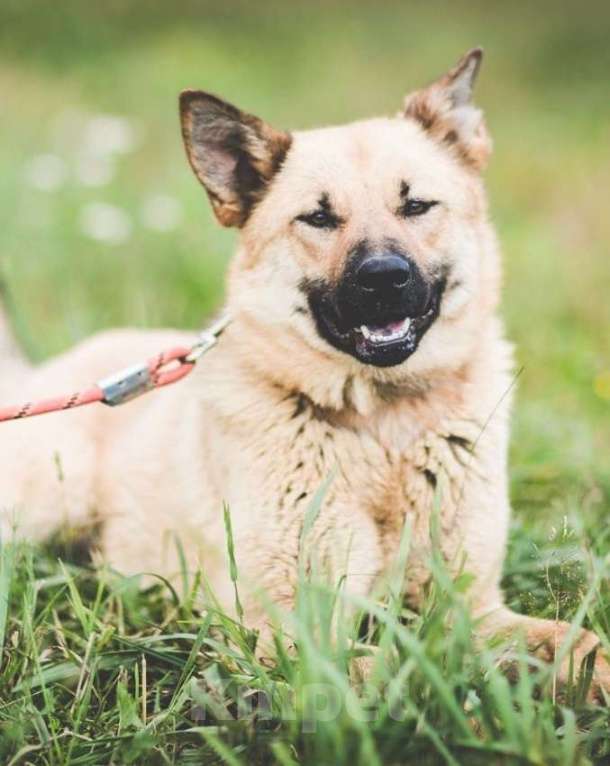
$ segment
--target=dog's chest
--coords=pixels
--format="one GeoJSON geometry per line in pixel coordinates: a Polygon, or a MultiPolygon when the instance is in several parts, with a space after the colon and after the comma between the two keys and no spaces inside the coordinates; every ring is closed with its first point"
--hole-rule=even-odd
{"type": "Polygon", "coordinates": [[[421,424],[405,416],[395,418],[380,428],[352,427],[332,422],[308,411],[302,411],[279,429],[270,429],[258,445],[267,497],[272,498],[268,507],[282,535],[282,545],[286,545],[290,537],[296,551],[305,514],[322,486],[326,486],[315,526],[316,543],[322,552],[336,545],[337,537],[354,540],[353,544],[375,549],[380,572],[390,564],[398,550],[405,523],[409,522],[412,538],[412,552],[409,577],[415,591],[428,576],[427,568],[423,563],[430,549],[430,526],[433,508],[438,506],[441,547],[448,558],[452,556],[458,543],[461,492],[472,457],[473,429],[467,422],[453,421],[421,424]]]}
{"type": "Polygon", "coordinates": [[[395,441],[388,447],[381,446],[380,467],[362,494],[366,500],[368,512],[374,519],[385,565],[390,567],[395,560],[403,533],[410,536],[410,548],[406,582],[407,593],[416,603],[422,587],[429,579],[429,556],[434,539],[447,562],[454,558],[461,544],[463,532],[463,508],[464,487],[473,464],[473,436],[464,424],[455,422],[424,429],[409,436],[402,443],[395,441]]]}

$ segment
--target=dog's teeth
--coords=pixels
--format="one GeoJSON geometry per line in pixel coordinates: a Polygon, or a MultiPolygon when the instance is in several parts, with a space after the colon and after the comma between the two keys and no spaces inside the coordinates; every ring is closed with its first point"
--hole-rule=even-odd
{"type": "Polygon", "coordinates": [[[365,339],[370,341],[373,343],[381,343],[394,341],[405,337],[409,330],[411,323],[411,319],[406,318],[393,330],[387,330],[383,328],[377,328],[377,332],[372,330],[367,326],[363,324],[360,328],[360,331],[365,339]]]}

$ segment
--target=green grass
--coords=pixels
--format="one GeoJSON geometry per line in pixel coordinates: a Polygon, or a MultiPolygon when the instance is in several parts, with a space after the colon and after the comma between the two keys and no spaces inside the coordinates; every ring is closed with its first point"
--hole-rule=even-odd
{"type": "MultiPolygon", "coordinates": [[[[472,621],[463,606],[467,575],[452,583],[437,560],[434,564],[435,578],[420,616],[407,612],[402,605],[400,571],[383,601],[354,600],[314,579],[302,577],[296,608],[288,626],[297,648],[289,653],[280,648],[277,664],[261,663],[254,656],[256,636],[218,609],[208,594],[206,609],[196,608],[205,585],[198,577],[178,593],[164,582],[141,591],[136,579],[59,561],[52,553],[4,545],[0,597],[9,607],[4,633],[4,661],[0,679],[0,755],[3,763],[86,764],[112,763],[345,764],[427,763],[470,764],[580,764],[610,757],[610,710],[585,706],[586,685],[570,684],[562,699],[553,701],[553,669],[528,660],[524,653],[512,647],[513,662],[520,668],[519,681],[509,685],[502,669],[506,647],[498,646],[482,651],[472,645],[472,621]],[[370,645],[378,646],[370,681],[357,688],[349,683],[349,659],[370,653],[370,645]],[[361,622],[346,619],[346,605],[360,609],[361,622]],[[338,639],[331,638],[334,617],[340,627],[338,639]]],[[[566,612],[595,626],[608,644],[610,621],[606,566],[599,558],[578,556],[585,546],[582,538],[564,533],[541,553],[521,530],[515,536],[506,576],[509,595],[526,591],[532,600],[524,606],[552,616],[566,612]]]]}
{"type": "MultiPolygon", "coordinates": [[[[520,377],[510,464],[514,518],[505,573],[507,600],[517,610],[546,617],[581,618],[610,644],[610,601],[603,567],[610,553],[610,337],[610,244],[608,136],[610,109],[608,94],[610,12],[604,3],[388,3],[262,4],[161,3],[94,3],[6,0],[0,9],[0,264],[10,283],[20,333],[34,358],[44,358],[99,329],[117,324],[197,326],[221,300],[224,268],[236,239],[214,225],[202,193],[187,167],[178,135],[176,96],[181,87],[206,87],[282,126],[299,128],[396,110],[405,91],[439,73],[469,47],[482,43],[487,53],[478,93],[494,136],[496,151],[488,175],[492,210],[506,255],[505,316],[524,371],[520,377]],[[132,151],[114,156],[114,174],[105,186],[84,186],[77,176],[88,119],[100,113],[127,117],[138,133],[132,151]],[[92,240],[81,231],[84,206],[102,202],[120,209],[132,228],[127,238],[115,245],[92,240]],[[183,212],[175,227],[161,233],[145,226],[142,207],[155,194],[172,198],[183,212]],[[62,164],[66,179],[53,191],[41,191],[26,181],[32,157],[52,153],[62,164]]],[[[298,638],[297,655],[282,657],[277,668],[262,667],[252,656],[254,637],[216,609],[198,609],[203,583],[193,581],[178,594],[163,583],[144,591],[115,573],[91,570],[65,542],[57,548],[2,547],[0,577],[0,762],[8,764],[244,763],[311,764],[493,763],[572,764],[610,761],[609,712],[582,706],[576,687],[561,706],[534,688],[552,689],[551,670],[527,674],[510,687],[496,665],[500,647],[482,653],[472,646],[470,621],[460,606],[465,582],[449,583],[440,568],[422,615],[403,615],[396,600],[357,606],[376,614],[373,642],[382,647],[375,688],[356,698],[348,688],[346,666],[354,647],[349,631],[333,646],[322,628],[341,601],[318,583],[304,582],[293,628],[298,638]],[[264,692],[269,707],[253,708],[247,690],[264,692]],[[338,699],[343,707],[333,716],[313,710],[338,699]],[[392,719],[391,694],[401,701],[404,720],[392,719]]]]}

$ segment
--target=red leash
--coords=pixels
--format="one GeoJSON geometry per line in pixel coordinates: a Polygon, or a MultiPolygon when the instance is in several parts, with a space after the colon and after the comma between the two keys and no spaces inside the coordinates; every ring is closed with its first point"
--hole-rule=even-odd
{"type": "Polygon", "coordinates": [[[218,338],[230,321],[226,316],[200,334],[198,341],[191,347],[176,347],[161,353],[146,363],[128,368],[99,382],[90,388],[73,394],[4,408],[0,408],[0,422],[16,420],[43,414],[71,409],[98,402],[113,406],[126,402],[151,390],[175,383],[190,373],[200,357],[216,344],[218,338]]]}

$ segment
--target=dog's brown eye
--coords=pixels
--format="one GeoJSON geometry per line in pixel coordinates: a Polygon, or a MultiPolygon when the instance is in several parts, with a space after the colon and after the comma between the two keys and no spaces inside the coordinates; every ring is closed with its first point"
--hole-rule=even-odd
{"type": "Polygon", "coordinates": [[[322,228],[333,229],[337,227],[338,223],[337,217],[327,210],[320,209],[310,213],[298,215],[296,220],[303,222],[315,228],[322,228]]]}
{"type": "Polygon", "coordinates": [[[428,212],[433,207],[439,203],[436,201],[430,201],[415,198],[411,199],[407,199],[399,209],[400,214],[406,217],[413,217],[422,215],[428,212]]]}
{"type": "Polygon", "coordinates": [[[439,204],[436,200],[426,200],[415,197],[409,197],[410,191],[410,186],[405,181],[401,181],[400,188],[401,205],[396,212],[403,217],[413,217],[420,216],[426,213],[433,207],[439,204]]]}
{"type": "Polygon", "coordinates": [[[331,230],[337,228],[343,221],[333,210],[328,193],[323,193],[318,201],[318,205],[315,210],[297,216],[295,220],[305,223],[314,228],[331,230]]]}

